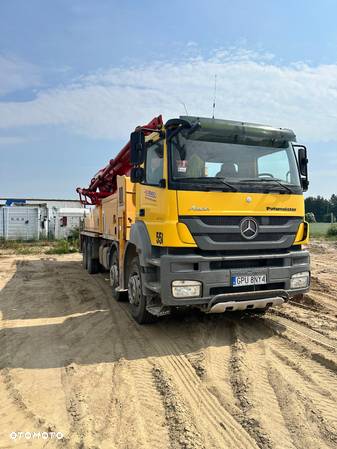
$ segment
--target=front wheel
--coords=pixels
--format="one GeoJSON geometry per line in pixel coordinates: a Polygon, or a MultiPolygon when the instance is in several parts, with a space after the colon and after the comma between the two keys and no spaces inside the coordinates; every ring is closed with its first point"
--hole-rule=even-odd
{"type": "Polygon", "coordinates": [[[144,324],[151,323],[156,321],[157,317],[148,312],[146,308],[146,298],[142,292],[142,283],[140,267],[139,260],[136,256],[132,261],[129,271],[128,280],[128,293],[130,305],[131,313],[134,319],[140,324],[144,324]]]}
{"type": "Polygon", "coordinates": [[[127,295],[122,291],[123,292],[116,290],[119,285],[119,270],[118,253],[116,249],[111,256],[110,265],[109,276],[112,295],[115,300],[119,302],[121,301],[125,301],[127,299],[127,295]]]}

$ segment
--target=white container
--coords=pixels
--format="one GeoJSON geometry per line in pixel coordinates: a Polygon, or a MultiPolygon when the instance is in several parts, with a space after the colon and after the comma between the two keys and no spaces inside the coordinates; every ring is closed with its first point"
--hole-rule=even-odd
{"type": "Polygon", "coordinates": [[[40,226],[39,217],[40,213],[38,207],[27,207],[23,206],[13,207],[5,207],[0,208],[0,237],[6,240],[37,240],[40,236],[40,226]]]}
{"type": "Polygon", "coordinates": [[[86,214],[87,210],[83,208],[61,208],[57,210],[55,220],[55,239],[63,239],[68,237],[72,230],[80,227],[80,223],[86,214]]]}

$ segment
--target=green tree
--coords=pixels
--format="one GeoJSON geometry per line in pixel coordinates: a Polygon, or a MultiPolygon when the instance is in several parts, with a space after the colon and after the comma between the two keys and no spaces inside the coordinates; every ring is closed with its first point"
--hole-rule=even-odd
{"type": "Polygon", "coordinates": [[[333,194],[330,199],[330,210],[333,214],[336,219],[337,215],[337,195],[333,194]]]}
{"type": "Polygon", "coordinates": [[[317,222],[322,222],[326,221],[328,222],[330,221],[331,205],[330,201],[326,199],[321,196],[316,196],[318,197],[309,197],[305,199],[305,207],[306,213],[313,213],[315,216],[317,222]]]}

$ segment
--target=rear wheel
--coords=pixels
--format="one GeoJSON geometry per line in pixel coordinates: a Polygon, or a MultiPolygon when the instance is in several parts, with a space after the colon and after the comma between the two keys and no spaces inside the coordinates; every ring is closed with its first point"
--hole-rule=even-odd
{"type": "Polygon", "coordinates": [[[127,300],[127,296],[126,292],[122,292],[117,290],[117,288],[119,285],[119,269],[118,254],[117,250],[115,250],[112,255],[110,261],[110,266],[109,273],[110,283],[112,294],[112,295],[116,301],[123,301],[127,300]]]}
{"type": "Polygon", "coordinates": [[[157,319],[157,317],[153,315],[146,310],[146,298],[142,292],[142,284],[140,266],[138,257],[135,257],[132,261],[129,271],[128,280],[128,293],[130,305],[131,313],[134,319],[140,324],[145,324],[155,322],[157,319]]]}
{"type": "Polygon", "coordinates": [[[99,263],[98,259],[94,259],[93,256],[93,251],[92,244],[90,240],[88,240],[86,249],[87,263],[87,270],[89,274],[94,274],[98,273],[99,269],[99,263]]]}

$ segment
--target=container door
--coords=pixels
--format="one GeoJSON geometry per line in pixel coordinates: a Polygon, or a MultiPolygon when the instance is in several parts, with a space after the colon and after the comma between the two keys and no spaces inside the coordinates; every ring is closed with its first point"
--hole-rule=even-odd
{"type": "Polygon", "coordinates": [[[6,213],[7,213],[6,228],[6,238],[9,240],[34,240],[38,239],[39,235],[39,223],[38,216],[39,210],[38,208],[22,207],[8,207],[6,213]]]}
{"type": "Polygon", "coordinates": [[[26,230],[27,240],[38,240],[39,238],[39,209],[37,208],[27,208],[27,228],[26,230]]]}

